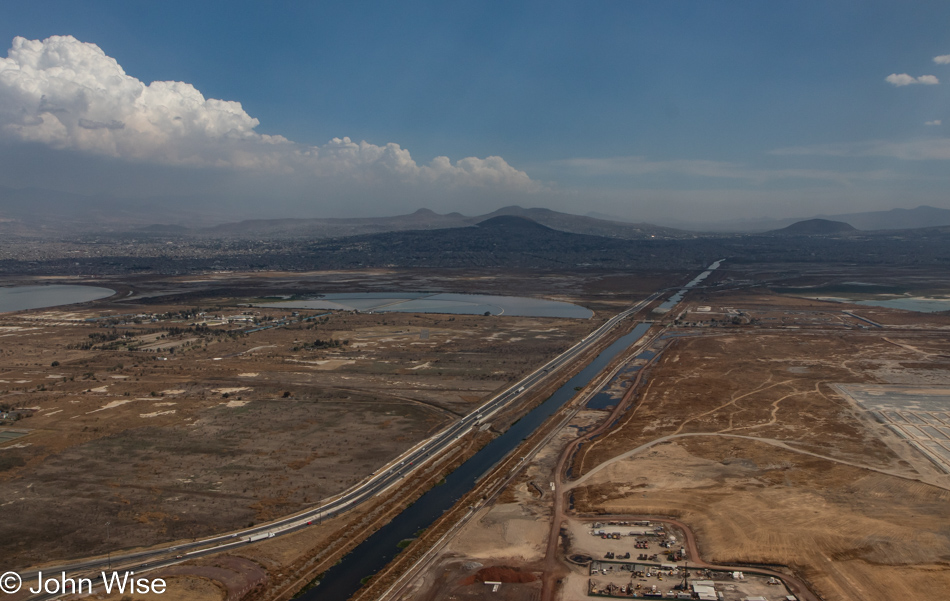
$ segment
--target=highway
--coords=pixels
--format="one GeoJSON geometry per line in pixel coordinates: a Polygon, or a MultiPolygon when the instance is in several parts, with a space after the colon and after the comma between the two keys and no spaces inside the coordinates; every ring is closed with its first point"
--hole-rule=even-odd
{"type": "MultiPolygon", "coordinates": [[[[325,500],[309,510],[268,523],[225,535],[211,537],[171,546],[90,559],[56,566],[42,567],[45,575],[66,573],[68,577],[89,576],[98,585],[100,578],[92,576],[91,571],[111,570],[120,567],[122,571],[143,572],[203,556],[218,553],[277,536],[289,534],[346,511],[397,485],[401,480],[450,447],[459,439],[485,423],[496,414],[515,405],[545,380],[555,377],[560,369],[572,363],[576,358],[596,345],[623,320],[639,311],[661,295],[663,291],[658,291],[611,318],[572,347],[483,404],[440,432],[418,443],[388,464],[345,492],[325,500]]],[[[35,582],[39,569],[34,568],[20,574],[24,582],[35,582]]],[[[56,598],[57,594],[41,594],[28,598],[37,601],[56,598]]]]}

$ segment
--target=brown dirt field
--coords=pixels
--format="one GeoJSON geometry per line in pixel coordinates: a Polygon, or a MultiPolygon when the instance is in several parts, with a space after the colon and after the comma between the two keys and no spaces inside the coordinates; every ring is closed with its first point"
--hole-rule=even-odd
{"type": "Polygon", "coordinates": [[[937,381],[950,376],[950,362],[940,356],[950,351],[948,339],[924,333],[901,333],[900,340],[913,349],[883,340],[887,333],[845,331],[820,333],[774,332],[746,330],[676,340],[651,373],[637,405],[613,430],[583,448],[575,457],[574,474],[584,474],[604,463],[573,491],[577,511],[610,514],[676,515],[696,530],[704,561],[770,563],[790,565],[828,599],[882,601],[898,598],[925,598],[950,586],[950,493],[945,478],[921,463],[904,461],[899,445],[828,386],[835,382],[907,383],[909,369],[937,381]],[[824,459],[749,439],[720,436],[687,436],[652,446],[624,460],[606,461],[665,435],[714,433],[765,438],[832,459],[824,459]]]}
{"type": "Polygon", "coordinates": [[[483,509],[478,516],[455,537],[448,549],[449,554],[462,556],[482,562],[496,561],[500,559],[511,561],[525,562],[536,561],[541,558],[547,530],[545,516],[540,516],[533,510],[521,504],[508,503],[494,505],[487,509],[483,509]]]}
{"type": "Polygon", "coordinates": [[[658,447],[635,459],[627,460],[586,490],[587,509],[608,513],[646,513],[674,515],[694,526],[704,560],[721,563],[767,563],[788,565],[809,580],[827,599],[892,599],[891,592],[903,589],[919,598],[928,588],[915,588],[925,580],[950,586],[950,526],[945,509],[950,493],[924,484],[906,483],[894,478],[766,447],[753,441],[684,439],[679,442],[658,447]],[[614,481],[632,483],[618,489],[614,481]]]}
{"type": "Polygon", "coordinates": [[[505,565],[493,565],[485,567],[478,563],[464,562],[453,562],[439,566],[426,575],[426,580],[431,580],[434,585],[412,597],[426,601],[435,601],[439,599],[466,600],[491,599],[495,601],[536,601],[540,594],[540,583],[537,575],[519,566],[505,565]],[[493,585],[482,584],[486,581],[503,582],[496,592],[492,591],[493,585]]]}
{"type": "Polygon", "coordinates": [[[491,566],[479,570],[473,575],[463,580],[462,584],[469,585],[469,584],[490,582],[515,583],[527,583],[537,581],[538,577],[533,573],[524,571],[518,568],[514,568],[502,566],[491,566]]]}
{"type": "MultiPolygon", "coordinates": [[[[96,598],[106,601],[224,601],[228,599],[226,591],[223,586],[211,579],[193,575],[177,575],[167,577],[159,576],[166,580],[167,587],[164,593],[159,594],[153,593],[132,595],[117,593],[106,595],[100,592],[96,598]]],[[[147,577],[151,579],[153,577],[150,573],[147,577]]]]}
{"type": "MultiPolygon", "coordinates": [[[[165,594],[173,594],[172,599],[199,600],[220,598],[215,595],[215,588],[220,593],[225,593],[219,597],[231,601],[239,601],[251,590],[264,584],[267,580],[267,574],[261,566],[244,558],[227,555],[217,557],[202,559],[191,564],[179,565],[154,571],[148,574],[148,579],[162,578],[169,586],[165,594]],[[215,587],[198,586],[206,582],[214,583],[215,587]]],[[[170,598],[162,595],[163,599],[170,598]]]]}
{"type": "MultiPolygon", "coordinates": [[[[923,598],[950,585],[950,518],[945,510],[950,482],[830,386],[842,382],[939,384],[950,382],[950,343],[942,332],[940,318],[920,321],[921,327],[879,331],[841,313],[841,305],[756,291],[707,290],[689,295],[687,306],[746,312],[759,320],[743,324],[721,323],[672,329],[679,335],[648,374],[637,396],[640,403],[621,417],[619,424],[576,454],[573,475],[588,474],[572,494],[576,510],[596,516],[653,514],[682,517],[697,533],[704,561],[788,565],[828,599],[882,601],[894,598],[923,598]],[[618,460],[616,456],[673,433],[680,437],[618,460]]],[[[579,430],[568,426],[512,483],[493,506],[480,512],[459,531],[430,569],[402,592],[400,598],[496,597],[484,589],[457,590],[451,576],[491,560],[537,568],[536,553],[522,553],[509,533],[523,527],[525,516],[550,516],[551,497],[544,483],[551,478],[550,461],[579,430]]],[[[589,428],[594,410],[578,415],[577,426],[589,428]]],[[[561,590],[562,600],[584,595],[585,589],[561,590]]]]}
{"type": "MultiPolygon", "coordinates": [[[[16,423],[30,434],[0,446],[0,506],[24,518],[0,528],[0,557],[13,567],[91,555],[130,546],[146,546],[231,530],[291,513],[348,487],[408,447],[586,335],[600,321],[507,317],[336,313],[325,319],[231,337],[222,332],[253,327],[240,321],[245,311],[264,325],[291,315],[291,311],[239,308],[237,292],[260,294],[270,286],[298,292],[315,283],[352,289],[370,282],[386,289],[470,286],[476,281],[480,292],[511,291],[516,278],[482,273],[441,276],[360,273],[345,283],[339,274],[266,278],[216,277],[137,282],[134,300],[0,315],[0,404],[38,408],[34,416],[16,423]],[[314,339],[348,340],[350,344],[322,349],[305,348],[314,339]],[[144,349],[157,343],[175,347],[175,352],[144,349]],[[148,294],[171,290],[175,295],[144,299],[148,294]],[[210,323],[204,331],[191,324],[210,323]]],[[[520,289],[545,290],[549,297],[573,300],[592,284],[579,277],[551,275],[524,281],[520,289]]],[[[617,277],[598,306],[626,303],[635,279],[617,277]]]]}
{"type": "Polygon", "coordinates": [[[868,334],[844,332],[833,335],[737,332],[716,336],[677,339],[663,356],[641,392],[642,401],[621,420],[621,426],[583,447],[575,459],[573,473],[581,475],[597,464],[648,441],[667,435],[694,432],[720,432],[796,441],[803,449],[882,466],[889,466],[895,461],[887,447],[854,416],[851,406],[828,386],[834,382],[870,382],[874,372],[885,378],[889,371],[901,371],[900,362],[907,359],[907,351],[868,334]]]}

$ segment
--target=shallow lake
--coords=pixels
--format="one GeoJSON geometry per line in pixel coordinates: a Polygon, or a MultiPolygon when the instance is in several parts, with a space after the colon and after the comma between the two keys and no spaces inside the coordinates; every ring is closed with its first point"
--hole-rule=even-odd
{"type": "Polygon", "coordinates": [[[594,313],[587,308],[567,302],[511,296],[445,293],[394,293],[341,293],[327,294],[313,300],[293,300],[259,304],[256,306],[289,309],[317,309],[358,310],[364,312],[374,312],[439,313],[467,315],[479,315],[483,314],[538,317],[549,317],[589,319],[594,313]]]}
{"type": "Polygon", "coordinates": [[[814,297],[820,300],[830,300],[850,303],[868,306],[874,306],[920,312],[935,312],[950,311],[950,298],[944,297],[906,297],[866,299],[853,299],[838,297],[814,297]]]}
{"type": "Polygon", "coordinates": [[[909,297],[907,298],[851,301],[857,304],[883,307],[920,312],[933,312],[950,311],[950,298],[909,297]]]}
{"type": "Polygon", "coordinates": [[[52,307],[96,300],[112,296],[116,291],[107,288],[78,285],[41,285],[39,286],[24,286],[0,287],[0,313],[31,309],[52,307]]]}

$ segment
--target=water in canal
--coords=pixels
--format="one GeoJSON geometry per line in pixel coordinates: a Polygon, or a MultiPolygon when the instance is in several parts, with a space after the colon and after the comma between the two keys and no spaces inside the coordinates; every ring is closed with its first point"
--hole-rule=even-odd
{"type": "Polygon", "coordinates": [[[421,530],[427,528],[474,486],[477,480],[515,448],[550,416],[576,394],[575,387],[582,387],[603,370],[613,358],[638,340],[648,331],[650,324],[637,324],[630,333],[620,338],[599,354],[589,365],[554,392],[548,399],[510,427],[505,433],[490,442],[446,478],[444,484],[432,488],[404,511],[358,546],[339,563],[328,570],[319,584],[298,598],[307,601],[345,601],[360,588],[363,579],[376,573],[394,558],[399,551],[398,545],[401,541],[412,538],[421,530]]]}

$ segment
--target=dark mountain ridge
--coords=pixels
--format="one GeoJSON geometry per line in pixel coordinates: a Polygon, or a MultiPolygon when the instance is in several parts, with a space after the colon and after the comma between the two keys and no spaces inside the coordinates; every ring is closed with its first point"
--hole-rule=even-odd
{"type": "MultiPolygon", "coordinates": [[[[901,230],[950,225],[950,209],[922,205],[912,209],[900,208],[886,210],[865,212],[816,215],[812,218],[844,222],[862,231],[901,230]]],[[[691,222],[676,220],[663,221],[674,227],[690,231],[733,233],[753,233],[777,230],[803,220],[803,218],[757,218],[753,219],[738,219],[710,222],[691,222]]]]}
{"type": "Polygon", "coordinates": [[[772,231],[767,233],[774,235],[804,235],[808,236],[817,235],[845,235],[854,233],[859,231],[848,223],[816,218],[797,222],[784,228],[772,231]]]}

